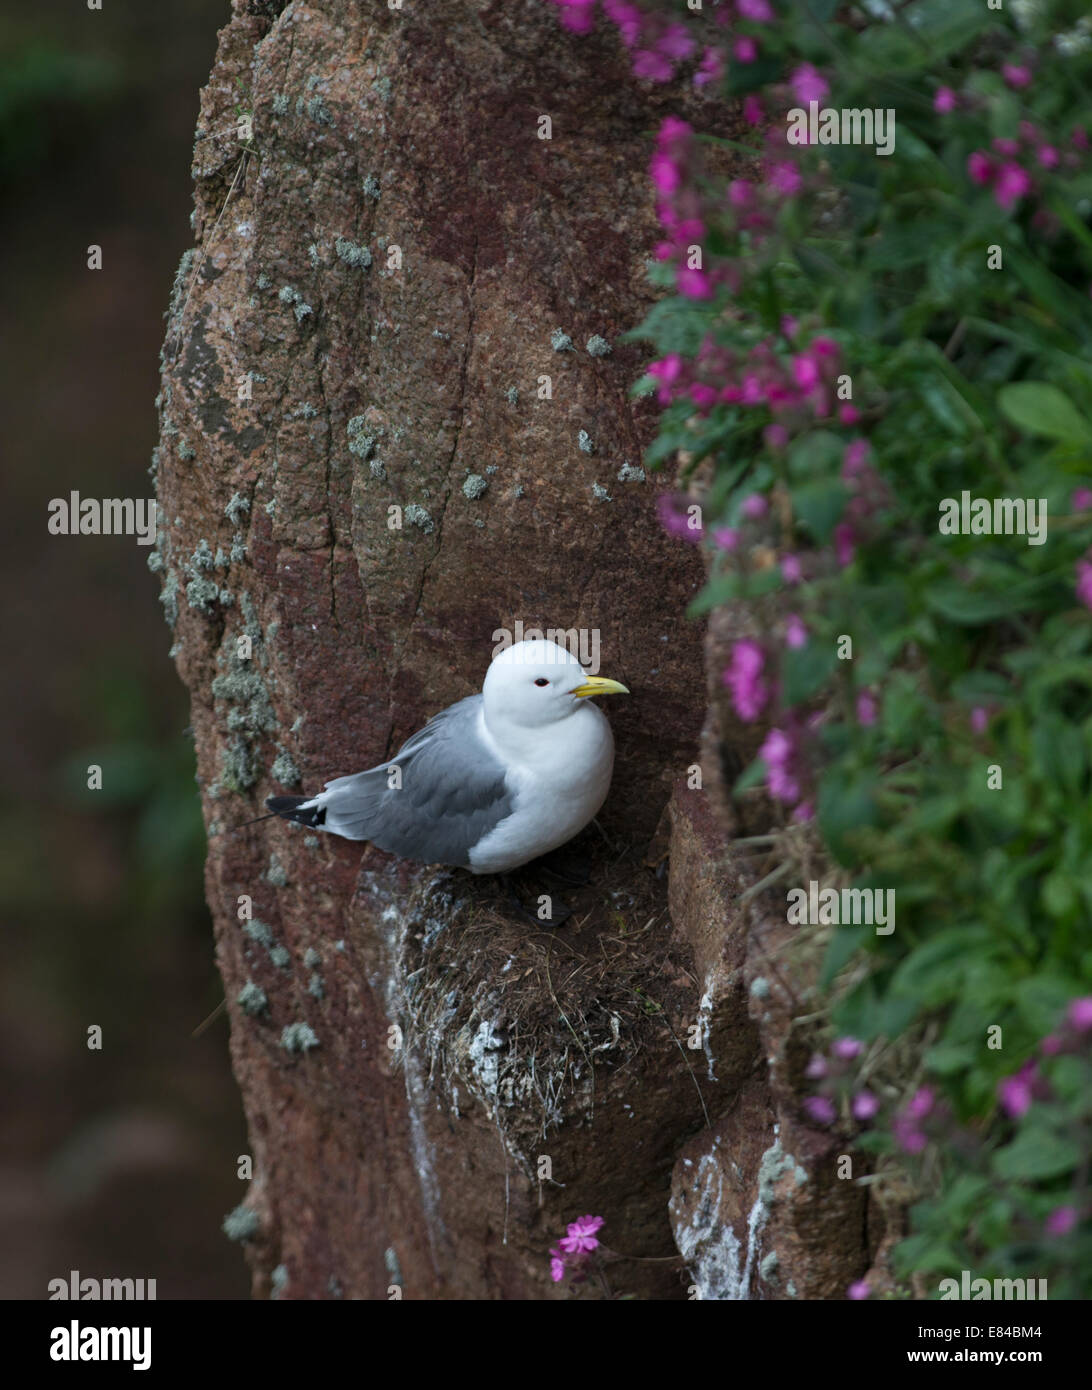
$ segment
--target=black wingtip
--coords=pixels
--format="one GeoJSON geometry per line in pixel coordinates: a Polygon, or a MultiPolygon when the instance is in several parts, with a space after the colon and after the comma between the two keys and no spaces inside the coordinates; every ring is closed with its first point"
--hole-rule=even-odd
{"type": "Polygon", "coordinates": [[[267,809],[276,816],[312,828],[324,826],[325,820],[325,808],[309,808],[305,810],[298,809],[303,802],[311,799],[307,797],[295,796],[270,796],[266,801],[267,809]]]}

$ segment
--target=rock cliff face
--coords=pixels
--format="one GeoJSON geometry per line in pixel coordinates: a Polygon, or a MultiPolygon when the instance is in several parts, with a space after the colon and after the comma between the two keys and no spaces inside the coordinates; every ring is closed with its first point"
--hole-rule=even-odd
{"type": "MultiPolygon", "coordinates": [[[[789,981],[769,967],[779,931],[738,901],[753,875],[716,788],[737,757],[699,628],[682,617],[703,579],[699,554],[660,532],[654,498],[664,483],[639,471],[655,412],[627,398],[642,349],[619,341],[650,302],[644,267],[656,234],[646,162],[669,95],[637,87],[613,38],[567,36],[546,4],[444,1],[390,11],[385,2],[236,0],[202,104],[195,155],[197,248],[183,260],[167,321],[158,458],[163,598],[191,703],[210,846],[206,879],[256,1171],[247,1201],[259,1220],[247,1243],[257,1294],[307,1298],[553,1298],[545,1251],[585,1211],[605,1216],[606,1282],[586,1289],[645,1298],[838,1296],[869,1262],[861,1192],[835,1180],[828,1140],[801,1125],[789,981]],[[592,882],[564,892],[576,913],[558,933],[515,918],[494,882],[400,863],[373,849],[269,821],[235,831],[274,792],[317,789],[324,779],[378,763],[440,707],[478,689],[500,631],[518,625],[597,633],[601,668],[634,692],[609,707],[619,754],[603,825],[581,837],[592,882]],[[693,786],[706,724],[705,790],[693,786]]],[[[729,133],[731,118],[707,106],[694,123],[729,133]]]]}

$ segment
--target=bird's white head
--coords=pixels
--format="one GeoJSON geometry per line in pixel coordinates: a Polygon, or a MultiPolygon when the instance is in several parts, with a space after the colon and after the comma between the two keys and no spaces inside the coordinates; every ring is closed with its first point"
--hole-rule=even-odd
{"type": "Polygon", "coordinates": [[[588,696],[615,693],[630,693],[617,681],[587,675],[577,659],[563,647],[545,639],[531,639],[510,645],[492,661],[483,685],[486,719],[492,724],[496,718],[523,728],[541,727],[569,717],[588,696]]]}

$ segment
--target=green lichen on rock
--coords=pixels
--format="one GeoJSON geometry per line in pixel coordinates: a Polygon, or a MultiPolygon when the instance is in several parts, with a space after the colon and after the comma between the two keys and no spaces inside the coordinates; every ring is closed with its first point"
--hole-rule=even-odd
{"type": "Polygon", "coordinates": [[[209,615],[214,613],[219,598],[220,590],[215,581],[206,578],[201,577],[191,580],[186,587],[186,596],[190,607],[209,615]]]}
{"type": "Polygon", "coordinates": [[[514,386],[510,386],[504,394],[509,404],[514,407],[518,405],[519,399],[519,394],[518,389],[514,386]]]}
{"type": "Polygon", "coordinates": [[[235,1208],[224,1217],[221,1228],[229,1240],[236,1242],[244,1242],[253,1238],[260,1230],[260,1217],[253,1210],[241,1204],[235,1208]]]}
{"type": "Polygon", "coordinates": [[[551,346],[555,352],[572,351],[574,350],[572,338],[559,328],[554,330],[551,336],[551,346]]]}
{"type": "Polygon", "coordinates": [[[277,1300],[289,1283],[289,1275],[285,1264],[280,1264],[271,1272],[272,1298],[277,1300]]]}
{"type": "Polygon", "coordinates": [[[270,959],[274,966],[280,969],[285,970],[289,969],[291,964],[291,956],[289,951],[283,945],[275,945],[270,949],[269,954],[270,959]]]}
{"type": "Polygon", "coordinates": [[[363,181],[363,191],[366,197],[374,201],[379,201],[381,194],[380,184],[374,175],[368,174],[363,181]]]}
{"type": "Polygon", "coordinates": [[[351,417],[346,426],[349,453],[366,460],[375,448],[378,441],[377,435],[370,433],[370,424],[364,414],[351,417]]]}
{"type": "Polygon", "coordinates": [[[242,516],[250,511],[250,500],[240,493],[235,493],[224,509],[224,514],[233,525],[238,525],[242,516]]]}
{"type": "Polygon", "coordinates": [[[592,484],[592,492],[595,499],[600,502],[611,502],[613,498],[606,488],[596,482],[592,484]]]}
{"type": "Polygon", "coordinates": [[[308,988],[308,992],[315,998],[320,1000],[325,997],[325,991],[324,984],[321,977],[318,973],[314,973],[310,978],[308,988]]]}
{"type": "Polygon", "coordinates": [[[310,969],[316,969],[321,963],[321,957],[319,952],[313,947],[309,947],[305,953],[303,959],[305,966],[310,969]]]}
{"type": "Polygon", "coordinates": [[[642,483],[646,481],[646,474],[644,468],[640,466],[634,466],[625,461],[621,466],[617,475],[618,482],[627,482],[642,483]]]}
{"type": "Polygon", "coordinates": [[[434,530],[434,523],[428,511],[417,503],[412,503],[405,507],[404,517],[409,523],[418,527],[427,534],[434,530]]]}
{"type": "Polygon", "coordinates": [[[248,1015],[255,1017],[259,1016],[268,1010],[268,997],[262,988],[249,979],[238,994],[236,1002],[248,1015]]]}
{"type": "Polygon", "coordinates": [[[351,267],[362,269],[368,269],[372,264],[372,256],[370,250],[365,246],[356,244],[344,237],[339,236],[335,242],[335,251],[339,259],[351,267]]]}
{"type": "Polygon", "coordinates": [[[272,947],[275,940],[272,930],[266,923],[257,918],[253,918],[243,921],[242,930],[250,939],[267,948],[272,947]]]}
{"type": "Polygon", "coordinates": [[[586,350],[588,354],[594,357],[600,357],[610,354],[612,350],[611,346],[607,340],[600,335],[596,334],[590,337],[586,344],[586,350]]]}
{"type": "Polygon", "coordinates": [[[271,105],[274,115],[279,117],[288,116],[290,109],[289,97],[284,93],[278,93],[273,96],[271,105]]]}
{"type": "Polygon", "coordinates": [[[308,1024],[301,1022],[285,1025],[280,1038],[280,1046],[285,1050],[294,1054],[301,1054],[318,1047],[320,1043],[317,1036],[308,1024]]]}
{"type": "Polygon", "coordinates": [[[272,886],[280,888],[286,887],[288,883],[287,872],[274,851],[270,856],[269,865],[264,876],[267,882],[272,886]]]}
{"type": "Polygon", "coordinates": [[[301,780],[300,773],[290,754],[282,748],[279,752],[271,767],[271,776],[283,786],[289,787],[298,785],[301,780]]]}
{"type": "Polygon", "coordinates": [[[581,429],[578,434],[578,446],[582,452],[590,455],[595,452],[595,444],[586,430],[581,429]]]}
{"type": "Polygon", "coordinates": [[[470,500],[475,500],[481,497],[486,491],[488,487],[488,482],[486,478],[478,474],[471,473],[465,478],[462,488],[464,495],[470,500]]]}

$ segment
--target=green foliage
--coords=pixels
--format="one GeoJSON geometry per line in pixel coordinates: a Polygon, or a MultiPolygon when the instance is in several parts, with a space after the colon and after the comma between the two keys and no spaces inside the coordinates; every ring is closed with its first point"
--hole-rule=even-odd
{"type": "MultiPolygon", "coordinates": [[[[796,731],[809,804],[831,856],[861,882],[897,890],[898,929],[883,939],[835,932],[822,978],[828,986],[851,957],[867,951],[869,968],[837,1007],[838,1027],[866,1039],[933,1018],[937,1032],[924,1059],[958,1120],[983,1138],[973,1151],[949,1154],[943,1192],[920,1205],[900,1258],[905,1269],[1010,1271],[1032,1264],[1060,1286],[1081,1239],[1084,1276],[1065,1275],[1072,1296],[1089,1296],[1089,1237],[1043,1238],[1041,1221],[1064,1200],[1088,1213],[1091,1144],[1087,1096],[1036,1105],[1018,1125],[997,1120],[996,1089],[1030,1054],[1070,998],[1092,990],[1092,600],[1075,592],[1080,565],[1092,558],[1092,507],[1070,499],[1092,481],[1092,158],[1069,135],[1092,116],[1092,44],[1068,52],[1050,40],[1079,23],[1082,5],[1043,3],[1022,34],[1011,17],[973,0],[923,0],[859,31],[831,22],[835,6],[780,7],[778,23],[763,32],[763,61],[783,77],[805,58],[823,69],[835,108],[895,107],[898,139],[889,158],[861,145],[830,145],[798,151],[804,191],[783,199],[760,231],[725,213],[724,189],[685,166],[703,200],[711,294],[662,299],[637,331],[661,356],[646,378],[667,408],[646,462],[659,466],[679,451],[714,462],[705,533],[739,527],[739,543],[711,547],[713,572],[695,613],[732,601],[758,602],[767,634],[790,611],[804,618],[809,640],[797,649],[766,640],[767,673],[781,684],[771,723],[796,731]],[[818,337],[834,344],[838,373],[851,377],[853,414],[840,416],[831,375],[825,407],[724,398],[756,361],[777,363],[787,380],[818,337]],[[1045,499],[1049,521],[1044,545],[1019,534],[941,533],[943,502],[979,498],[1045,499]],[[1000,139],[1021,141],[1020,162],[1035,169],[1030,191],[1010,200],[968,175],[968,159],[1000,139]],[[1034,43],[1031,85],[1005,84],[999,67],[1019,61],[1034,43]],[[805,582],[791,585],[767,559],[771,549],[802,561],[805,582]],[[757,491],[772,503],[760,521],[741,519],[741,501],[757,491]],[[933,109],[941,84],[960,94],[955,111],[933,109]],[[835,657],[842,635],[853,637],[853,660],[835,657]],[[876,718],[858,716],[861,694],[875,700],[876,718]],[[1058,162],[1034,163],[1044,145],[1061,152],[1058,162]],[[989,1029],[1000,1028],[1003,1047],[987,1047],[989,1029]]],[[[751,91],[756,74],[737,64],[728,85],[751,91]]],[[[737,795],[767,772],[759,761],[738,782],[737,795]]]]}

